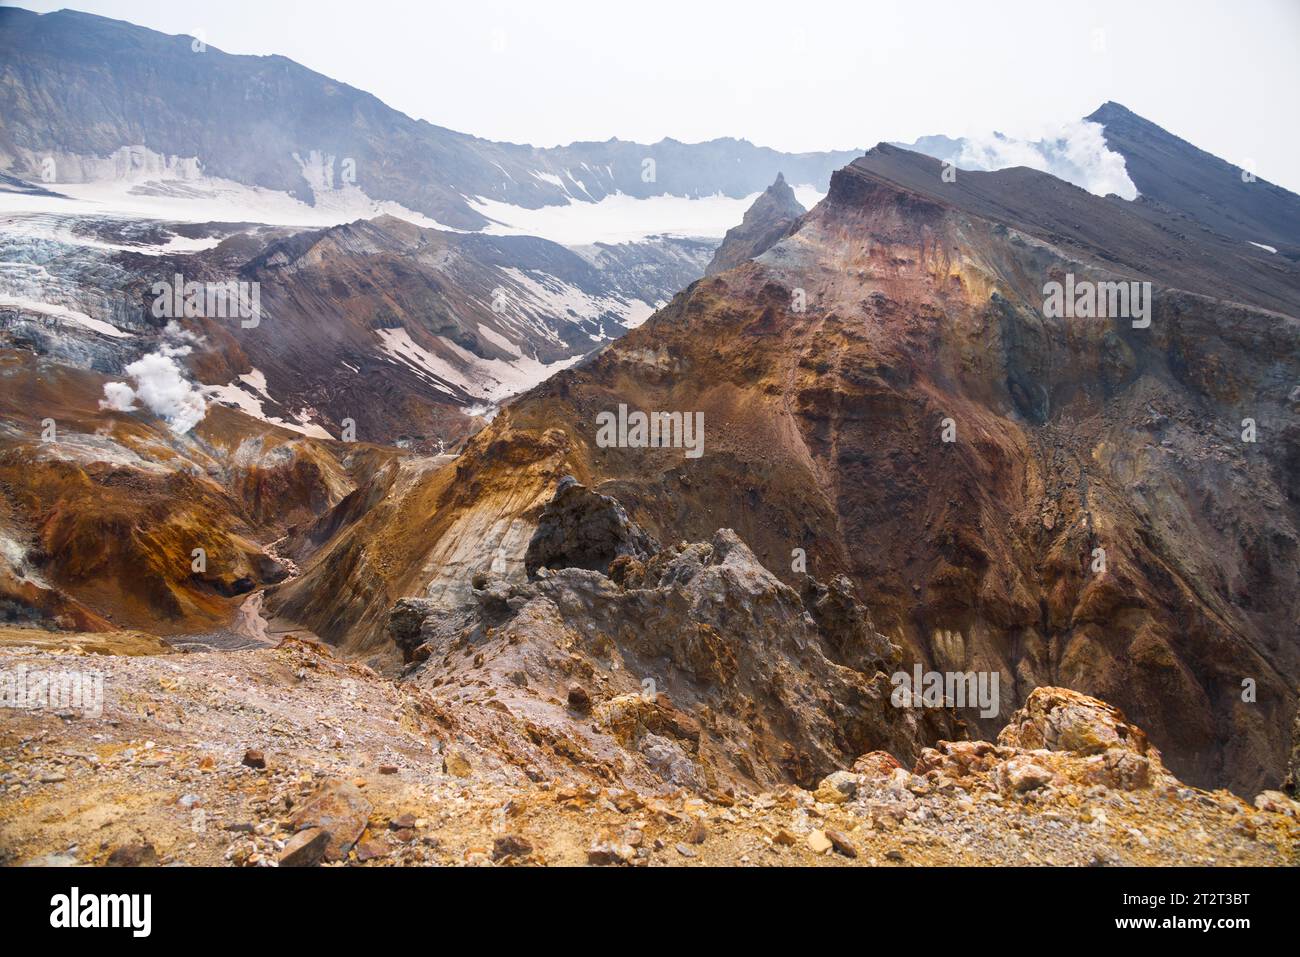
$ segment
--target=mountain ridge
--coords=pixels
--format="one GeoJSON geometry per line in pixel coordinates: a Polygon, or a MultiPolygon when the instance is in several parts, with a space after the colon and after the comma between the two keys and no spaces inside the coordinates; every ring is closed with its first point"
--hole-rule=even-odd
{"type": "Polygon", "coordinates": [[[761,191],[782,167],[798,181],[823,186],[832,170],[857,155],[855,151],[789,154],[727,138],[691,145],[667,138],[650,145],[610,141],[543,149],[486,140],[402,115],[371,95],[279,57],[241,57],[210,48],[196,54],[187,41],[121,22],[68,11],[40,15],[9,7],[0,12],[0,79],[0,116],[5,120],[0,155],[7,171],[39,179],[42,159],[51,155],[59,175],[73,182],[108,176],[107,158],[123,150],[144,149],[149,156],[125,155],[115,162],[178,168],[196,158],[206,175],[281,191],[311,204],[318,188],[351,180],[373,200],[397,202],[451,228],[482,229],[491,220],[471,202],[479,197],[532,209],[578,200],[594,202],[618,192],[637,197],[663,195],[743,197],[761,191]]]}
{"type": "MultiPolygon", "coordinates": [[[[760,561],[791,587],[798,585],[789,557],[800,549],[819,579],[846,574],[882,632],[927,669],[1000,672],[1006,708],[1016,708],[1033,686],[1058,684],[1110,700],[1139,717],[1178,774],[1193,782],[1225,781],[1244,792],[1282,780],[1300,663],[1283,623],[1294,618],[1300,517],[1293,473],[1300,456],[1300,432],[1288,424],[1300,362],[1296,317],[1167,284],[1181,278],[1249,298],[1266,291],[1289,309],[1300,282],[1286,269],[1254,287],[1231,276],[1240,263],[1208,252],[1188,265],[1161,266],[1143,243],[1154,214],[1092,195],[1032,169],[957,175],[966,188],[946,193],[939,162],[885,147],[836,173],[828,196],[785,238],[756,259],[692,284],[647,323],[511,402],[448,469],[385,500],[384,508],[343,527],[326,553],[300,552],[304,576],[276,589],[271,603],[342,641],[350,652],[383,659],[383,602],[413,593],[449,610],[470,599],[468,581],[491,563],[508,581],[523,576],[525,547],[556,481],[565,474],[622,503],[631,517],[661,541],[704,541],[720,526],[734,528],[760,561]],[[1126,319],[1050,319],[1043,314],[1043,282],[1071,271],[1092,282],[1139,276],[1153,271],[1152,325],[1139,330],[1126,319]],[[706,453],[697,461],[663,449],[604,448],[595,443],[595,415],[620,406],[703,413],[706,453]],[[337,568],[366,566],[376,534],[401,574],[350,587],[337,568]],[[1243,445],[1238,424],[1246,414],[1272,424],[1268,443],[1243,445]],[[1258,707],[1235,704],[1244,675],[1260,687],[1258,707]],[[1117,235],[1116,261],[1091,240],[1097,230],[1117,235]],[[411,513],[429,518],[400,532],[388,523],[411,513]],[[1090,571],[1097,547],[1109,555],[1107,571],[1090,571]],[[806,292],[806,311],[794,309],[795,289],[806,292]],[[957,440],[941,438],[950,418],[957,440]]],[[[1163,232],[1162,250],[1190,242],[1163,232]]]]}

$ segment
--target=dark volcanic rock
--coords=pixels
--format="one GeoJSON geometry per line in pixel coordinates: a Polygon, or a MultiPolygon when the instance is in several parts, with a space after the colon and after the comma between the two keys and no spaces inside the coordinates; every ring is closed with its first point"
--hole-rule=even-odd
{"type": "Polygon", "coordinates": [[[387,621],[387,632],[400,651],[405,662],[416,660],[417,651],[424,641],[421,635],[421,629],[427,616],[434,610],[433,604],[426,599],[404,598],[398,600],[389,613],[387,621]]]}
{"type": "Polygon", "coordinates": [[[571,709],[580,714],[586,714],[590,712],[592,706],[592,702],[589,694],[581,685],[571,685],[567,694],[567,699],[568,705],[571,709]]]}
{"type": "Polygon", "coordinates": [[[118,847],[111,853],[105,866],[114,867],[138,867],[155,866],[159,863],[156,850],[151,843],[138,843],[118,847]]]}
{"type": "Polygon", "coordinates": [[[533,852],[533,845],[525,838],[515,835],[504,835],[494,839],[492,855],[493,860],[499,861],[508,858],[524,858],[533,852]]]}
{"type": "Polygon", "coordinates": [[[858,602],[853,593],[853,584],[846,575],[838,575],[827,586],[809,576],[805,578],[801,598],[837,656],[855,663],[855,667],[868,668],[881,668],[897,659],[898,649],[876,631],[865,606],[858,602]]]}
{"type": "Polygon", "coordinates": [[[565,476],[558,484],[555,496],[542,513],[536,530],[529,544],[525,558],[527,575],[534,577],[539,569],[581,568],[608,574],[611,562],[622,556],[645,558],[659,549],[657,543],[632,521],[617,500],[591,491],[571,476],[565,476]]]}
{"type": "Polygon", "coordinates": [[[279,857],[278,864],[282,867],[311,867],[319,863],[324,857],[331,840],[330,833],[318,827],[311,827],[298,832],[289,839],[279,857]]]}
{"type": "Polygon", "coordinates": [[[1284,790],[1293,797],[1300,799],[1300,710],[1298,710],[1292,728],[1292,742],[1288,766],[1288,772],[1283,784],[1284,790]]]}
{"type": "MultiPolygon", "coordinates": [[[[1102,124],[1107,147],[1123,156],[1128,174],[1142,198],[1186,214],[1219,233],[1246,243],[1270,244],[1292,260],[1300,257],[1300,197],[1198,148],[1117,103],[1107,102],[1086,119],[1102,124]]],[[[1250,254],[1267,259],[1267,251],[1255,250],[1250,254]]]]}

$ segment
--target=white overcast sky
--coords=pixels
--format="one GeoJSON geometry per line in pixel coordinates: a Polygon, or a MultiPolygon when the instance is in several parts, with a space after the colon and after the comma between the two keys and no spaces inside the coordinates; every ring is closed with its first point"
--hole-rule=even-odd
{"type": "MultiPolygon", "coordinates": [[[[611,136],[648,143],[667,137],[692,142],[728,135],[791,151],[862,147],[934,133],[959,135],[1000,131],[1027,137],[1087,113],[1113,98],[1194,144],[1241,166],[1252,160],[1259,175],[1300,192],[1300,133],[1295,96],[1300,92],[1300,0],[998,2],[823,0],[724,2],[716,0],[600,0],[596,2],[484,2],[480,0],[78,0],[72,7],[172,33],[197,34],[228,53],[279,54],[366,91],[414,117],[487,138],[546,146],[611,136]]],[[[30,0],[15,4],[43,12],[69,4],[30,0]]]]}

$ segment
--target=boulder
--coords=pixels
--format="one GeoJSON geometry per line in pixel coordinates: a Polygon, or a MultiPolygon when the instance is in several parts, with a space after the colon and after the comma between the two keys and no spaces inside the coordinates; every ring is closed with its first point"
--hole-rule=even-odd
{"type": "Polygon", "coordinates": [[[890,753],[883,751],[872,751],[860,756],[855,760],[851,769],[856,774],[872,778],[886,779],[891,776],[894,770],[900,768],[901,764],[890,753]]]}
{"type": "Polygon", "coordinates": [[[423,644],[422,627],[426,619],[438,609],[429,599],[409,598],[402,598],[390,609],[387,624],[387,632],[402,654],[404,662],[417,661],[417,649],[423,644]]]}
{"type": "Polygon", "coordinates": [[[329,848],[331,838],[330,833],[319,827],[310,827],[296,833],[287,842],[278,859],[278,867],[309,867],[317,865],[325,856],[329,848]]]}
{"type": "Polygon", "coordinates": [[[317,827],[329,834],[323,857],[330,861],[344,860],[365,829],[372,806],[352,782],[333,780],[325,783],[292,818],[293,827],[299,831],[317,827]]]}
{"type": "Polygon", "coordinates": [[[837,804],[846,802],[852,799],[857,791],[859,783],[858,775],[845,771],[836,771],[821,780],[817,789],[814,793],[814,797],[820,802],[837,804]]]}
{"type": "Polygon", "coordinates": [[[1099,754],[1117,747],[1145,757],[1151,749],[1145,733],[1127,721],[1119,709],[1102,701],[1068,689],[1051,687],[1038,687],[1030,694],[1024,706],[1016,712],[998,737],[998,744],[1027,750],[1044,749],[1055,751],[1068,751],[1080,754],[1099,754]]]}
{"type": "Polygon", "coordinates": [[[1054,777],[1053,772],[1035,763],[1029,757],[1022,756],[1009,759],[997,767],[997,779],[1000,790],[1005,793],[1017,794],[1042,788],[1051,783],[1054,777]]]}

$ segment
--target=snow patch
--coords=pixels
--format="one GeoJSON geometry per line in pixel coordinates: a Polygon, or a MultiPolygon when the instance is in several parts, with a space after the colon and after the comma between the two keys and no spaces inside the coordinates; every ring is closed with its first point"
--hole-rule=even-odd
{"type": "Polygon", "coordinates": [[[405,328],[383,328],[376,331],[382,343],[382,350],[395,359],[413,369],[440,391],[448,395],[454,395],[454,391],[444,383],[451,383],[464,389],[469,383],[462,373],[445,360],[413,342],[405,328]]]}
{"type": "Polygon", "coordinates": [[[477,328],[480,335],[498,347],[516,357],[521,357],[522,354],[516,345],[504,336],[479,322],[477,328]]]}
{"type": "Polygon", "coordinates": [[[295,422],[287,422],[280,418],[266,414],[263,407],[263,400],[251,394],[245,389],[252,388],[261,393],[266,401],[275,402],[266,390],[266,379],[260,371],[255,369],[250,373],[239,376],[236,381],[223,385],[203,386],[203,393],[211,400],[228,407],[233,407],[255,419],[307,436],[329,440],[333,438],[327,430],[310,420],[310,410],[301,410],[294,415],[295,422]]]}
{"type": "MultiPolygon", "coordinates": [[[[389,214],[426,228],[458,231],[392,201],[375,201],[355,184],[314,191],[315,205],[311,206],[285,192],[249,186],[212,176],[191,180],[140,183],[124,180],[55,184],[62,196],[41,196],[0,192],[0,214],[19,216],[50,214],[65,216],[92,215],[191,223],[235,222],[318,229],[389,214]]],[[[77,235],[63,240],[73,244],[98,246],[141,252],[190,252],[216,245],[219,239],[187,240],[177,236],[165,247],[112,246],[77,235]]]]}
{"type": "MultiPolygon", "coordinates": [[[[493,222],[483,232],[495,235],[526,235],[539,236],[564,245],[585,245],[598,242],[617,243],[640,241],[655,235],[707,238],[719,238],[739,222],[760,193],[737,199],[719,194],[697,199],[668,195],[640,198],[614,192],[596,203],[571,199],[567,204],[528,209],[481,197],[469,198],[471,205],[493,222]]],[[[794,187],[796,196],[805,207],[811,207],[825,194],[808,184],[794,187]]]]}
{"type": "Polygon", "coordinates": [[[453,394],[445,383],[449,383],[464,393],[475,396],[477,402],[464,406],[464,410],[486,408],[527,389],[578,361],[582,356],[575,356],[547,364],[526,355],[509,361],[498,359],[484,359],[448,340],[439,339],[440,346],[451,354],[455,362],[432,353],[412,341],[404,328],[376,330],[388,355],[418,372],[436,388],[447,394],[453,394]]]}

